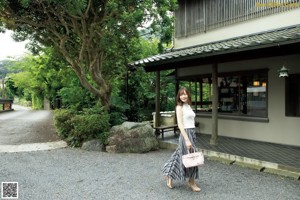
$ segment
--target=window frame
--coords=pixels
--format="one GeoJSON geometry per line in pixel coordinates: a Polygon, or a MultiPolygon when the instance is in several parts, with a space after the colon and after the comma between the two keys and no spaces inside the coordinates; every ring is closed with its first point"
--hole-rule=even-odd
{"type": "MultiPolygon", "coordinates": [[[[269,86],[268,79],[268,69],[258,69],[256,70],[236,71],[230,72],[218,73],[218,78],[223,77],[228,77],[232,76],[236,77],[249,76],[249,75],[254,77],[258,75],[265,76],[266,80],[265,97],[265,115],[261,116],[255,115],[242,114],[239,109],[239,113],[230,113],[222,112],[218,111],[218,116],[221,118],[240,120],[269,122],[268,115],[268,84],[269,86]]],[[[189,89],[191,93],[192,99],[192,106],[195,111],[197,115],[207,117],[211,116],[211,110],[206,110],[204,109],[201,111],[197,109],[203,105],[212,104],[212,101],[203,101],[203,89],[201,89],[201,82],[203,82],[203,79],[211,79],[211,74],[206,74],[204,75],[199,75],[188,77],[183,77],[178,81],[188,82],[188,86],[186,85],[189,89]],[[196,102],[193,100],[197,100],[196,102]],[[193,83],[193,87],[192,84],[190,84],[193,83]]],[[[220,102],[220,89],[219,92],[219,104],[220,102]]],[[[240,100],[238,106],[240,107],[240,100]]],[[[238,91],[239,95],[240,95],[240,91],[238,91]]],[[[240,96],[238,98],[240,99],[240,96]]]]}

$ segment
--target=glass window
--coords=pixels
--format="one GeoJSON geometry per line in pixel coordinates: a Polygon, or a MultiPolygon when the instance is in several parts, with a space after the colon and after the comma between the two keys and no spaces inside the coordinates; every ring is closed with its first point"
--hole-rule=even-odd
{"type": "Polygon", "coordinates": [[[223,77],[219,77],[218,79],[219,99],[219,112],[230,113],[239,113],[239,107],[240,97],[239,99],[240,88],[239,77],[237,76],[225,76],[223,77]]]}
{"type": "Polygon", "coordinates": [[[300,117],[300,74],[290,74],[288,78],[286,78],[286,103],[285,108],[286,106],[286,116],[296,117],[300,117]]]}
{"type": "Polygon", "coordinates": [[[242,83],[241,92],[241,104],[242,106],[241,113],[245,115],[261,117],[267,117],[267,75],[259,74],[261,75],[255,75],[241,76],[242,83]]]}
{"type": "MultiPolygon", "coordinates": [[[[225,114],[245,116],[260,117],[267,117],[267,87],[268,81],[267,74],[267,70],[258,70],[254,71],[240,72],[233,73],[219,74],[218,81],[219,102],[218,109],[219,113],[225,114]]],[[[193,108],[198,112],[211,112],[212,108],[212,93],[213,95],[211,78],[206,77],[204,78],[198,78],[197,81],[191,82],[188,83],[191,93],[193,104],[193,108]],[[195,85],[196,87],[191,87],[191,85],[195,85]]],[[[187,82],[184,83],[187,85],[187,82]]]]}

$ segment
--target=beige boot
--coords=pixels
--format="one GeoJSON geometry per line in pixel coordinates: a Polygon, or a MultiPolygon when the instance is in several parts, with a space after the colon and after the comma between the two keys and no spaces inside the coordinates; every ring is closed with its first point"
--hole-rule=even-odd
{"type": "Polygon", "coordinates": [[[192,190],[192,191],[196,192],[200,192],[201,190],[196,184],[194,180],[194,179],[191,178],[190,180],[189,178],[188,185],[192,190]]]}

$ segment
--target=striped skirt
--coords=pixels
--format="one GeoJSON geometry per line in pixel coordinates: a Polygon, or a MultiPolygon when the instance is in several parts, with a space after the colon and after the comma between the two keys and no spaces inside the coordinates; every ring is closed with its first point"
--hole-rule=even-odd
{"type": "MultiPolygon", "coordinates": [[[[185,181],[187,177],[188,178],[192,178],[197,179],[199,178],[198,167],[186,168],[184,166],[182,162],[182,155],[188,154],[187,149],[183,136],[180,133],[179,140],[179,144],[177,148],[170,158],[165,164],[162,169],[163,175],[168,177],[174,180],[180,180],[185,181]]],[[[190,129],[185,129],[187,133],[191,143],[194,148],[196,149],[195,143],[196,139],[195,128],[188,128],[190,129]]]]}

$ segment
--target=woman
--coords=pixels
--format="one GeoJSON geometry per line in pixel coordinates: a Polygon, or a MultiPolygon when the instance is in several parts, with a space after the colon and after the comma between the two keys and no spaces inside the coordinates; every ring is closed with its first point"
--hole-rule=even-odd
{"type": "Polygon", "coordinates": [[[182,155],[188,154],[188,149],[192,150],[192,148],[196,150],[195,142],[196,138],[195,131],[195,114],[190,106],[191,102],[191,97],[189,91],[185,88],[181,88],[178,92],[176,99],[176,113],[177,121],[180,132],[179,145],[171,157],[164,166],[162,171],[164,176],[167,177],[167,187],[173,189],[172,180],[178,180],[185,181],[188,177],[188,185],[193,191],[198,192],[201,190],[195,183],[195,179],[199,179],[198,168],[199,167],[185,168],[182,162],[182,155]]]}

